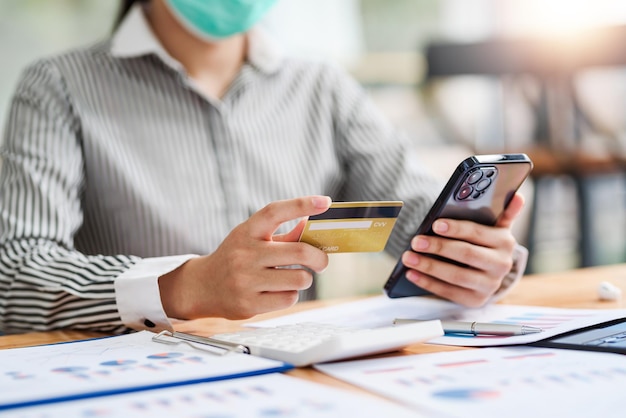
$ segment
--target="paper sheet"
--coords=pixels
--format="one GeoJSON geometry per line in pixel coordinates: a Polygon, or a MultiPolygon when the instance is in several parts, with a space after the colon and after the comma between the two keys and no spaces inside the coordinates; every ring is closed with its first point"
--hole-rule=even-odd
{"type": "Polygon", "coordinates": [[[569,331],[611,320],[626,317],[626,310],[622,309],[612,310],[584,309],[568,309],[532,306],[508,305],[493,305],[484,308],[467,310],[457,314],[456,319],[463,321],[469,321],[488,322],[504,324],[523,324],[544,329],[541,333],[516,336],[479,336],[445,335],[429,341],[429,343],[448,345],[480,347],[531,343],[569,331]]]}
{"type": "Polygon", "coordinates": [[[137,333],[113,337],[42,346],[0,350],[0,410],[12,404],[99,395],[143,388],[209,380],[219,377],[286,369],[284,363],[248,355],[235,353],[219,356],[185,345],[172,346],[150,341],[154,333],[143,331],[137,333]]]}
{"type": "Polygon", "coordinates": [[[416,297],[393,299],[382,296],[377,296],[343,304],[301,312],[274,319],[253,323],[249,326],[263,327],[300,322],[318,322],[365,328],[370,327],[390,326],[395,318],[434,319],[451,319],[455,320],[518,324],[524,324],[542,328],[544,332],[519,336],[477,336],[447,335],[428,341],[429,343],[459,346],[491,346],[523,344],[537,341],[572,330],[615,319],[626,317],[626,309],[605,310],[593,309],[570,309],[530,306],[493,304],[482,308],[474,309],[465,308],[447,301],[432,298],[416,297]]]}
{"type": "Polygon", "coordinates": [[[315,365],[316,369],[335,377],[422,410],[429,409],[433,411],[431,416],[442,414],[449,417],[491,417],[524,418],[554,417],[583,418],[594,417],[611,418],[623,417],[626,410],[626,398],[623,394],[626,387],[626,356],[617,354],[523,347],[508,347],[457,351],[315,365]]]}
{"type": "Polygon", "coordinates": [[[420,418],[419,414],[397,404],[371,396],[362,395],[309,382],[304,380],[276,373],[268,375],[250,377],[224,381],[206,383],[112,396],[103,398],[97,398],[11,410],[1,414],[6,418],[57,418],[80,417],[119,418],[150,418],[161,417],[184,418],[249,418],[253,417],[326,418],[366,417],[420,418]]]}
{"type": "Polygon", "coordinates": [[[260,327],[275,326],[300,322],[313,322],[330,323],[349,326],[367,328],[373,328],[393,325],[393,318],[418,318],[426,320],[437,319],[444,317],[452,317],[465,309],[451,302],[434,298],[412,297],[392,299],[385,296],[376,296],[362,299],[353,302],[349,302],[322,308],[309,310],[264,321],[250,323],[249,326],[260,327]]]}

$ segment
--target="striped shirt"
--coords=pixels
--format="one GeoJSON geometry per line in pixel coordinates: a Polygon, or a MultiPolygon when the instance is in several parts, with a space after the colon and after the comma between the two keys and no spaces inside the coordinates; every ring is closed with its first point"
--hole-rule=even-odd
{"type": "Polygon", "coordinates": [[[271,201],[321,193],[339,201],[362,200],[404,200],[405,206],[386,250],[398,257],[429,207],[439,187],[408,156],[409,145],[373,105],[362,88],[339,68],[325,63],[294,59],[283,56],[265,33],[257,29],[250,32],[247,61],[221,101],[204,96],[178,63],[168,55],[152,34],[140,8],[134,8],[111,39],[33,63],[23,73],[16,89],[4,133],[0,185],[0,328],[7,332],[72,328],[120,332],[152,326],[169,327],[158,294],[157,278],[194,255],[210,254],[233,228],[271,201]]]}

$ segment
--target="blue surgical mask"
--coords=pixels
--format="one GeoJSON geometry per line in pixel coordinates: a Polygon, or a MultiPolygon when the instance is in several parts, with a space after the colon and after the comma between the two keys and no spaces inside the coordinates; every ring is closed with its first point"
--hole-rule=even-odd
{"type": "Polygon", "coordinates": [[[187,29],[205,40],[212,41],[223,39],[233,35],[245,32],[258,22],[274,4],[277,0],[167,0],[166,2],[174,14],[187,29]]]}

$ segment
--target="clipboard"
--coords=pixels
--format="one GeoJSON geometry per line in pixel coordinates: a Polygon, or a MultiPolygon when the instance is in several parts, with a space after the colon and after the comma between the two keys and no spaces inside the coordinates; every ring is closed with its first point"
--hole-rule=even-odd
{"type": "Polygon", "coordinates": [[[529,344],[531,346],[580,350],[591,351],[608,352],[622,354],[626,354],[626,317],[604,322],[564,333],[529,344]]]}

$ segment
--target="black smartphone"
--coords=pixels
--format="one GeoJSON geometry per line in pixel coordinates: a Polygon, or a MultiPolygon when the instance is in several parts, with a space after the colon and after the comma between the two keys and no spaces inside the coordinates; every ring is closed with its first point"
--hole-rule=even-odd
{"type": "MultiPolygon", "coordinates": [[[[495,155],[475,155],[464,160],[457,167],[414,235],[436,235],[432,230],[432,223],[439,218],[445,218],[470,220],[487,225],[494,225],[517,191],[532,170],[532,162],[526,154],[497,154],[495,155]]],[[[430,293],[406,279],[405,273],[407,269],[399,259],[384,286],[384,292],[391,298],[425,295],[430,293]]],[[[409,243],[407,250],[411,248],[409,243]]]]}

